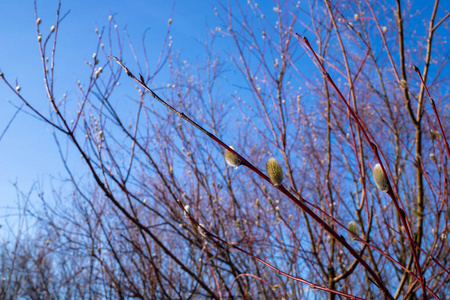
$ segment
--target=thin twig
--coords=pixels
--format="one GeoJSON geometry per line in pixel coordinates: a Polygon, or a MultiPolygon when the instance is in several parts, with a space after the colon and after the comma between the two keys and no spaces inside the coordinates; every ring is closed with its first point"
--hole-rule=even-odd
{"type": "MultiPolygon", "coordinates": [[[[276,188],[283,193],[309,215],[325,230],[343,245],[361,264],[365,268],[386,297],[389,299],[394,299],[379,277],[376,273],[359,254],[353,247],[349,245],[343,236],[339,234],[317,215],[305,204],[304,199],[300,197],[300,200],[289,192],[283,185],[276,188]]],[[[182,112],[181,113],[161,98],[145,84],[143,77],[139,75],[140,79],[136,78],[130,71],[120,60],[113,56],[107,55],[116,61],[125,71],[127,75],[133,79],[140,85],[148,91],[149,91],[152,96],[173,112],[205,134],[224,148],[229,151],[236,154],[241,160],[242,164],[250,169],[262,178],[268,182],[271,183],[270,179],[239,154],[228,146],[214,135],[206,130],[194,121],[188,117],[182,112]]],[[[293,279],[291,275],[284,273],[283,275],[293,279]]],[[[314,288],[320,288],[315,286],[314,286],[314,288]]]]}

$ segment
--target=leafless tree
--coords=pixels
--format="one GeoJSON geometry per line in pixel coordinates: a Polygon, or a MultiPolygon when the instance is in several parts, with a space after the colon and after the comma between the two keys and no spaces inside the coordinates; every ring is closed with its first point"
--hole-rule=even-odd
{"type": "MultiPolygon", "coordinates": [[[[448,80],[447,22],[449,17],[436,0],[432,9],[414,13],[415,4],[398,0],[393,4],[379,4],[369,1],[311,1],[304,5],[294,1],[275,1],[271,8],[251,0],[245,3],[240,1],[218,2],[215,11],[220,25],[209,32],[205,44],[203,64],[183,58],[182,52],[174,51],[170,15],[167,31],[158,57],[139,56],[132,43],[122,37],[114,18],[99,33],[97,51],[87,65],[92,69],[89,78],[78,81],[77,100],[55,94],[54,77],[58,33],[67,15],[57,8],[57,23],[48,36],[43,36],[36,4],[36,26],[47,94],[53,112],[47,116],[2,73],[0,77],[30,111],[54,129],[54,136],[69,177],[51,196],[41,194],[39,204],[27,206],[23,213],[35,223],[30,239],[17,235],[14,246],[5,242],[2,251],[3,263],[0,267],[4,279],[0,291],[5,298],[20,295],[34,299],[113,299],[270,298],[443,299],[450,293],[448,228],[450,215],[448,176],[449,147],[446,135],[449,131],[448,80]],[[90,176],[78,176],[70,169],[73,158],[66,149],[76,150],[90,176]],[[115,90],[118,84],[136,86],[136,95],[116,102],[115,90]],[[169,70],[170,82],[161,85],[157,80],[162,70],[169,70]],[[232,52],[224,53],[217,43],[229,45],[232,52]],[[132,59],[123,56],[123,47],[131,49],[132,59]],[[272,159],[266,172],[266,161],[272,159]]],[[[147,53],[145,35],[142,52],[147,53]]]]}

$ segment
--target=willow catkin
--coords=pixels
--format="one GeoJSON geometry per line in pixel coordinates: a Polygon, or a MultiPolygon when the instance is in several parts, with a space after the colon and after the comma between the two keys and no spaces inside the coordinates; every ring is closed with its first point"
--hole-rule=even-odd
{"type": "Polygon", "coordinates": [[[280,164],[276,159],[272,157],[273,158],[269,158],[266,164],[267,173],[268,173],[271,183],[276,187],[281,186],[283,179],[283,172],[282,168],[280,164]]]}
{"type": "Polygon", "coordinates": [[[436,164],[437,162],[437,161],[436,157],[434,153],[430,153],[429,156],[432,162],[436,164]]]}
{"type": "Polygon", "coordinates": [[[184,210],[184,216],[185,218],[189,218],[190,211],[190,207],[189,205],[185,205],[184,210]]]}
{"type": "Polygon", "coordinates": [[[202,236],[206,236],[206,233],[204,229],[203,230],[204,225],[201,223],[199,223],[199,226],[198,224],[197,228],[199,232],[202,236]]]}
{"type": "Polygon", "coordinates": [[[434,131],[433,130],[429,130],[429,132],[430,136],[433,141],[436,140],[436,135],[434,131]]]}
{"type": "Polygon", "coordinates": [[[350,221],[348,224],[348,230],[352,232],[355,235],[349,234],[349,235],[352,240],[357,240],[357,238],[353,235],[359,236],[359,228],[355,221],[350,221]]]}
{"type": "MultiPolygon", "coordinates": [[[[229,165],[237,168],[237,167],[241,165],[241,161],[239,157],[234,153],[233,152],[226,149],[224,155],[226,162],[229,165]]],[[[234,149],[231,145],[230,148],[234,150],[234,149]]]]}
{"type": "Polygon", "coordinates": [[[372,172],[373,178],[377,187],[382,191],[384,192],[388,192],[390,187],[388,179],[386,177],[380,164],[376,164],[373,169],[372,172]]]}

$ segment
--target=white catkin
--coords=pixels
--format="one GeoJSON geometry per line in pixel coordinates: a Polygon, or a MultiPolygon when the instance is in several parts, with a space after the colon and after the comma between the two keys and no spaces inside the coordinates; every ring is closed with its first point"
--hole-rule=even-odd
{"type": "Polygon", "coordinates": [[[384,192],[388,192],[389,190],[389,182],[384,173],[380,164],[376,164],[373,169],[372,172],[373,178],[375,183],[378,188],[379,189],[384,192]]]}
{"type": "Polygon", "coordinates": [[[199,233],[203,236],[206,236],[206,233],[202,227],[203,227],[205,226],[201,223],[199,223],[198,229],[199,233]]]}
{"type": "Polygon", "coordinates": [[[432,162],[436,164],[437,162],[437,161],[436,157],[434,153],[430,153],[429,156],[432,162]]]}
{"type": "Polygon", "coordinates": [[[189,218],[190,211],[190,207],[189,205],[185,205],[184,210],[184,214],[185,218],[189,218]]]}

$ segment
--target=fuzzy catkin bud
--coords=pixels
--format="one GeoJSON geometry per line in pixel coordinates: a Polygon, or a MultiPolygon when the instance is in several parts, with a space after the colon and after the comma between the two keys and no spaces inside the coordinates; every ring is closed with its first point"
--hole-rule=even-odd
{"type": "Polygon", "coordinates": [[[348,224],[348,230],[352,232],[355,235],[349,234],[349,235],[352,240],[357,240],[357,238],[353,235],[359,236],[359,228],[355,221],[350,221],[348,224]]]}
{"type": "Polygon", "coordinates": [[[430,136],[433,141],[436,140],[436,135],[434,131],[433,130],[429,130],[429,132],[430,136]]]}
{"type": "Polygon", "coordinates": [[[190,211],[190,207],[189,205],[185,205],[184,210],[184,216],[185,218],[189,218],[190,211]]]}
{"type": "Polygon", "coordinates": [[[205,231],[202,227],[203,227],[205,226],[201,223],[199,223],[198,229],[199,233],[203,236],[206,236],[206,232],[205,231]]]}
{"type": "MultiPolygon", "coordinates": [[[[225,158],[226,161],[228,165],[235,167],[237,167],[241,165],[241,161],[239,157],[234,153],[226,149],[224,154],[225,158]]],[[[234,150],[234,149],[231,145],[230,148],[234,150]]]]}
{"type": "Polygon", "coordinates": [[[437,162],[437,161],[436,157],[434,153],[430,153],[429,156],[432,162],[436,164],[437,162]]]}
{"type": "Polygon", "coordinates": [[[266,164],[267,173],[268,173],[270,180],[275,187],[281,186],[282,185],[283,177],[283,172],[282,168],[280,164],[276,159],[272,157],[273,158],[269,158],[266,164]]]}
{"type": "Polygon", "coordinates": [[[389,182],[384,173],[380,164],[376,164],[373,169],[372,172],[373,178],[377,187],[382,191],[384,192],[388,192],[389,190],[389,182]]]}

